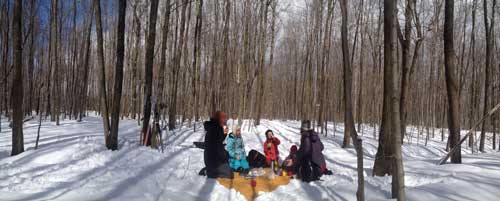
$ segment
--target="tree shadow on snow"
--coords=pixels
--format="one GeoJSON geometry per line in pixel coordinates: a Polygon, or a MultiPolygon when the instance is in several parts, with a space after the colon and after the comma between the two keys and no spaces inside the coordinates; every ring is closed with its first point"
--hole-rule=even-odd
{"type": "Polygon", "coordinates": [[[48,138],[45,138],[39,142],[39,146],[38,150],[34,150],[34,147],[31,147],[27,148],[25,153],[16,160],[15,159],[15,164],[18,165],[22,165],[28,163],[34,159],[35,158],[43,155],[44,154],[52,152],[52,151],[63,150],[63,148],[70,146],[74,146],[76,144],[66,144],[64,143],[76,140],[80,138],[90,137],[103,136],[101,135],[93,135],[77,134],[73,134],[75,135],[56,136],[48,138]],[[32,150],[36,152],[33,154],[26,154],[27,151],[31,151],[32,150]],[[50,141],[52,140],[56,140],[56,141],[51,142],[47,143],[43,143],[46,141],[50,141]],[[57,144],[63,144],[59,146],[52,146],[57,144]],[[61,140],[57,140],[55,139],[63,139],[61,140]],[[83,135],[85,136],[80,136],[83,135]]]}
{"type": "Polygon", "coordinates": [[[145,167],[136,175],[128,178],[115,185],[114,189],[103,197],[98,199],[99,200],[109,200],[114,198],[116,199],[130,188],[136,185],[148,175],[157,170],[168,163],[172,159],[188,149],[190,149],[186,147],[184,147],[174,152],[170,153],[170,155],[150,165],[145,167]]]}
{"type": "Polygon", "coordinates": [[[333,199],[334,200],[338,200],[347,201],[347,199],[343,197],[334,191],[332,190],[327,190],[328,188],[322,185],[322,182],[318,182],[308,183],[301,182],[300,186],[310,199],[311,200],[329,200],[333,199]],[[328,196],[322,196],[325,192],[328,196]],[[315,185],[310,185],[313,184],[315,185]]]}
{"type": "Polygon", "coordinates": [[[0,151],[0,160],[4,158],[6,158],[10,156],[10,152],[8,151],[0,151]]]}
{"type": "Polygon", "coordinates": [[[24,201],[24,200],[28,201],[33,200],[54,200],[75,189],[84,185],[95,178],[104,175],[107,171],[111,171],[107,167],[115,163],[130,152],[123,151],[118,153],[114,158],[106,162],[101,166],[92,169],[84,172],[80,174],[71,182],[59,182],[56,186],[46,189],[42,192],[32,194],[26,197],[19,199],[19,201],[24,201]],[[55,193],[55,191],[61,189],[65,188],[65,190],[61,192],[55,193]],[[87,181],[83,183],[80,181],[87,181]],[[58,194],[56,195],[50,195],[52,194],[58,194]]]}
{"type": "Polygon", "coordinates": [[[216,183],[217,183],[216,179],[212,179],[208,178],[205,181],[205,182],[200,190],[197,195],[199,195],[194,199],[197,201],[205,201],[209,199],[209,196],[212,192],[215,187],[216,183]]]}

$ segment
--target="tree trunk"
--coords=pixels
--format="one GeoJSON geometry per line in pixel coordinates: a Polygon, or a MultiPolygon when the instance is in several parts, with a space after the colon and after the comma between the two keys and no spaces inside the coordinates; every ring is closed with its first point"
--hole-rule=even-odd
{"type": "Polygon", "coordinates": [[[51,92],[50,92],[52,100],[51,117],[51,121],[55,121],[57,126],[59,124],[60,106],[60,92],[58,89],[60,85],[59,80],[59,64],[58,59],[59,61],[58,55],[59,51],[58,42],[58,27],[57,23],[58,15],[58,9],[59,7],[58,0],[51,0],[51,12],[50,39],[51,49],[50,54],[51,74],[50,76],[53,83],[51,86],[51,92]]]}
{"type": "MultiPolygon", "coordinates": [[[[344,118],[345,124],[345,130],[343,143],[342,147],[345,148],[350,145],[351,135],[353,139],[358,139],[354,124],[354,120],[352,112],[352,72],[349,54],[347,26],[348,19],[348,8],[346,0],[342,0],[341,3],[342,20],[341,31],[342,51],[343,59],[343,68],[344,74],[343,78],[344,86],[344,97],[343,95],[345,106],[344,118]]],[[[354,143],[357,140],[353,140],[354,143]]]]}
{"type": "Polygon", "coordinates": [[[24,110],[27,115],[31,115],[32,109],[32,104],[33,85],[34,81],[33,76],[34,65],[35,55],[34,56],[35,48],[35,27],[36,5],[35,0],[31,0],[30,3],[30,25],[29,23],[30,29],[29,27],[30,33],[29,32],[30,37],[29,44],[28,52],[29,50],[28,61],[28,68],[27,66],[28,71],[26,75],[27,76],[26,80],[27,80],[28,87],[27,85],[27,91],[26,95],[28,96],[28,100],[25,101],[24,110]]]}
{"type": "MultiPolygon", "coordinates": [[[[194,121],[197,122],[200,118],[198,101],[199,95],[198,89],[200,82],[200,68],[201,58],[200,60],[201,52],[201,31],[203,20],[203,0],[198,0],[197,8],[196,21],[194,36],[193,60],[193,76],[192,83],[193,93],[194,121]]],[[[196,131],[196,122],[194,127],[194,131],[196,131]]]]}
{"type": "MultiPolygon", "coordinates": [[[[81,121],[84,115],[86,109],[87,99],[87,87],[88,83],[89,65],[91,46],[91,32],[93,17],[92,13],[93,7],[93,5],[89,13],[89,17],[86,26],[84,48],[84,55],[82,58],[82,67],[83,72],[79,72],[81,77],[79,81],[79,87],[77,96],[79,97],[77,105],[78,109],[78,121],[81,121]]],[[[51,84],[50,80],[48,80],[48,84],[51,84]]],[[[50,101],[50,98],[48,98],[48,101],[50,101]]]]}
{"type": "Polygon", "coordinates": [[[12,83],[11,100],[13,112],[12,115],[13,119],[12,126],[12,149],[11,156],[13,156],[24,152],[23,121],[23,77],[22,54],[22,2],[23,1],[19,0],[14,1],[12,24],[13,50],[14,49],[13,59],[14,75],[13,73],[12,83]]]}
{"type": "Polygon", "coordinates": [[[116,32],[116,54],[115,73],[114,78],[115,76],[113,91],[113,97],[111,117],[111,131],[108,139],[106,140],[108,149],[114,150],[118,150],[118,136],[119,122],[122,91],[123,75],[124,51],[124,36],[125,28],[126,6],[126,0],[119,0],[118,4],[118,22],[116,32]]]}
{"type": "Polygon", "coordinates": [[[400,106],[401,132],[401,143],[403,143],[406,130],[406,97],[409,89],[408,84],[409,86],[410,74],[410,59],[411,37],[411,33],[412,29],[411,24],[413,18],[412,13],[412,4],[411,0],[406,0],[405,16],[404,39],[399,28],[398,29],[399,36],[402,48],[402,72],[401,85],[400,106]]]}
{"type": "MultiPolygon", "coordinates": [[[[446,87],[447,91],[448,115],[449,139],[450,143],[450,147],[460,146],[458,143],[460,139],[460,126],[459,93],[459,87],[455,73],[456,58],[455,54],[454,45],[454,0],[445,0],[445,17],[443,37],[444,42],[445,70],[446,87]]],[[[452,154],[451,159],[452,163],[461,163],[461,151],[460,147],[457,147],[456,151],[452,154]]]]}
{"type": "Polygon", "coordinates": [[[222,54],[222,68],[220,72],[221,86],[221,92],[220,96],[221,100],[221,110],[224,111],[228,112],[228,104],[227,99],[229,88],[229,80],[232,76],[225,76],[229,74],[229,38],[229,27],[231,12],[231,0],[225,0],[224,19],[223,35],[222,48],[223,49],[222,54]]]}
{"type": "Polygon", "coordinates": [[[177,96],[179,80],[180,73],[181,61],[183,51],[181,50],[184,44],[185,31],[186,19],[186,9],[188,2],[187,0],[182,0],[182,6],[180,22],[179,27],[180,25],[179,38],[179,43],[177,47],[178,51],[176,51],[173,60],[173,81],[172,86],[170,103],[169,112],[169,119],[168,124],[169,130],[173,130],[176,126],[177,104],[177,96]]]}
{"type": "Polygon", "coordinates": [[[326,135],[327,128],[326,111],[324,111],[327,106],[327,100],[326,102],[328,88],[327,87],[327,77],[326,73],[327,71],[327,67],[330,63],[329,59],[331,46],[332,24],[333,17],[334,13],[335,3],[333,0],[328,0],[328,6],[326,23],[324,39],[323,44],[323,51],[320,69],[320,83],[319,87],[321,91],[320,92],[320,105],[318,117],[318,121],[323,133],[324,129],[326,135]]]}
{"type": "Polygon", "coordinates": [[[401,151],[401,126],[399,110],[398,75],[398,66],[396,62],[396,45],[396,24],[397,16],[395,0],[384,0],[384,71],[383,69],[384,79],[382,124],[380,128],[379,143],[374,166],[374,175],[383,176],[386,174],[392,174],[392,198],[396,198],[400,201],[405,200],[403,163],[401,151]]]}
{"type": "MultiPolygon", "coordinates": [[[[144,97],[143,122],[142,133],[146,135],[148,131],[151,113],[151,107],[152,85],[153,74],[154,54],[154,49],[156,37],[156,23],[158,7],[158,0],[152,0],[150,7],[149,24],[146,41],[145,66],[144,70],[145,74],[144,97]]],[[[148,139],[146,139],[146,145],[150,145],[151,133],[148,139]]],[[[176,52],[180,52],[179,50],[176,52]]]]}
{"type": "Polygon", "coordinates": [[[343,0],[339,3],[341,3],[342,20],[341,31],[342,51],[343,61],[344,77],[343,75],[344,87],[344,94],[345,110],[344,114],[345,128],[344,141],[342,147],[345,148],[349,146],[349,138],[352,138],[352,140],[356,149],[358,162],[358,186],[357,197],[358,201],[364,201],[364,176],[362,164],[363,157],[362,156],[362,149],[361,145],[362,141],[358,140],[358,136],[356,131],[352,109],[352,69],[349,57],[348,36],[347,21],[348,23],[348,0],[343,0]]]}
{"type": "MultiPolygon", "coordinates": [[[[488,23],[488,0],[484,0],[484,16],[485,33],[486,41],[486,45],[485,68],[485,75],[484,86],[483,91],[484,89],[483,106],[483,115],[487,115],[489,106],[488,104],[489,99],[490,77],[490,73],[492,61],[493,41],[494,24],[495,12],[494,8],[496,4],[496,0],[492,0],[491,20],[488,23]]],[[[483,121],[481,127],[480,142],[479,151],[484,152],[486,135],[485,131],[486,127],[485,128],[486,121],[483,121]]]]}
{"type": "MultiPolygon", "coordinates": [[[[476,90],[475,91],[476,81],[476,70],[477,72],[476,68],[472,69],[472,79],[470,83],[470,96],[469,107],[469,125],[471,128],[474,124],[475,120],[474,111],[476,111],[476,102],[477,98],[475,94],[476,90]]],[[[477,0],[473,0],[472,19],[472,26],[470,39],[470,43],[469,58],[471,58],[472,62],[470,63],[475,64],[475,30],[476,18],[477,0]]],[[[473,153],[474,150],[473,147],[474,143],[474,139],[475,135],[470,135],[468,143],[468,145],[471,149],[473,153]]],[[[469,61],[468,59],[468,64],[466,65],[469,65],[469,61]]]]}
{"type": "Polygon", "coordinates": [[[94,4],[96,23],[97,47],[97,53],[99,69],[99,89],[100,97],[101,115],[103,119],[103,124],[105,140],[106,144],[107,144],[109,136],[110,127],[109,120],[108,104],[107,100],[106,83],[105,67],[103,47],[103,39],[102,24],[101,15],[100,0],[94,0],[94,4]]]}
{"type": "MultiPolygon", "coordinates": [[[[364,25],[365,18],[364,14],[361,14],[359,19],[357,23],[360,24],[361,28],[361,34],[359,63],[359,75],[358,92],[357,109],[356,107],[357,126],[358,132],[359,132],[363,135],[362,127],[363,119],[363,84],[364,78],[363,74],[364,68],[365,37],[366,29],[367,25],[364,25]]],[[[361,13],[364,13],[364,8],[362,5],[361,9],[361,13]]],[[[360,4],[364,5],[364,1],[360,1],[362,2],[360,4]]]]}
{"type": "Polygon", "coordinates": [[[163,26],[162,29],[162,37],[160,57],[160,63],[158,73],[158,78],[156,90],[156,99],[154,109],[154,127],[152,128],[153,132],[151,133],[158,133],[157,126],[155,125],[159,124],[161,111],[166,104],[163,101],[163,94],[165,75],[166,63],[167,43],[170,24],[170,17],[171,7],[170,0],[167,0],[166,2],[163,26]]]}
{"type": "Polygon", "coordinates": [[[137,119],[139,123],[140,118],[139,112],[140,114],[140,110],[138,111],[139,100],[138,96],[139,86],[140,86],[137,82],[138,78],[137,73],[138,69],[138,61],[140,45],[141,27],[141,22],[137,12],[137,3],[138,5],[137,1],[133,6],[133,27],[135,35],[135,43],[133,52],[131,68],[132,68],[132,78],[131,76],[132,82],[132,100],[133,104],[132,113],[132,118],[135,119],[137,114],[139,116],[138,118],[137,119]]]}
{"type": "Polygon", "coordinates": [[[259,70],[259,85],[256,103],[255,105],[257,110],[255,121],[255,125],[260,125],[260,121],[262,114],[263,105],[265,104],[265,95],[266,77],[265,58],[267,46],[266,38],[267,36],[267,22],[268,10],[269,4],[271,0],[261,0],[261,17],[262,15],[261,22],[259,44],[260,44],[259,49],[259,56],[258,60],[259,70]]]}

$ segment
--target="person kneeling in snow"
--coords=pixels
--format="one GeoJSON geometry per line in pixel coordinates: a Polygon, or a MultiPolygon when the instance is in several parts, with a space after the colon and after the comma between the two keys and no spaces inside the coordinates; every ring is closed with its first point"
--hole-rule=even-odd
{"type": "Polygon", "coordinates": [[[322,153],[324,147],[318,135],[311,127],[311,123],[308,119],[302,122],[301,131],[301,142],[300,147],[297,153],[297,159],[298,163],[296,168],[296,172],[301,179],[305,182],[315,181],[319,180],[322,175],[327,172],[325,159],[322,153]]]}
{"type": "Polygon", "coordinates": [[[269,166],[270,167],[272,162],[278,163],[279,156],[278,145],[280,144],[280,140],[274,136],[273,131],[271,130],[267,130],[265,133],[266,137],[266,141],[264,143],[264,154],[265,152],[267,166],[269,166]]]}
{"type": "Polygon", "coordinates": [[[248,172],[249,166],[248,162],[246,159],[246,152],[245,152],[243,140],[241,136],[241,128],[237,126],[233,129],[233,133],[230,133],[226,141],[227,142],[226,147],[227,152],[228,150],[229,158],[229,164],[232,169],[244,174],[248,172]]]}
{"type": "Polygon", "coordinates": [[[226,116],[224,112],[218,111],[211,117],[210,121],[204,122],[204,127],[206,131],[205,139],[204,160],[206,167],[206,175],[210,178],[228,178],[232,179],[234,177],[233,172],[228,163],[228,154],[223,143],[226,137],[227,132],[225,132],[223,128],[226,124],[226,116]]]}

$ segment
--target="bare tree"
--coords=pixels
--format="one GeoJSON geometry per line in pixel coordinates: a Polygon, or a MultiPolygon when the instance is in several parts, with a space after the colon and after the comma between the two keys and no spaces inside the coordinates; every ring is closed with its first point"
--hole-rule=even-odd
{"type": "Polygon", "coordinates": [[[103,38],[101,16],[101,11],[100,0],[94,0],[94,4],[96,23],[97,46],[97,52],[99,67],[100,65],[99,72],[99,87],[100,95],[101,115],[103,120],[104,135],[107,143],[109,135],[110,130],[108,106],[106,87],[105,62],[104,64],[103,38]]]}
{"type": "MultiPolygon", "coordinates": [[[[489,103],[488,105],[490,90],[490,82],[491,73],[490,73],[492,66],[492,62],[493,56],[492,58],[494,43],[493,39],[494,33],[494,27],[495,11],[494,9],[496,5],[496,0],[492,0],[491,15],[490,20],[488,20],[488,0],[483,0],[484,17],[485,35],[486,39],[485,72],[484,88],[483,105],[483,115],[486,115],[488,113],[489,103]]],[[[485,133],[485,127],[486,121],[482,121],[480,139],[479,151],[484,152],[486,134],[485,133]]],[[[497,142],[493,142],[494,145],[497,142]]]]}
{"type": "Polygon", "coordinates": [[[12,24],[13,24],[12,31],[13,41],[14,55],[14,61],[13,65],[14,69],[14,73],[12,81],[12,92],[11,96],[12,100],[12,107],[13,111],[12,115],[13,119],[12,126],[12,150],[11,155],[13,156],[24,152],[23,121],[23,77],[22,54],[22,12],[23,12],[21,0],[14,1],[12,24]]]}
{"type": "MultiPolygon", "coordinates": [[[[177,109],[177,97],[179,81],[179,76],[181,65],[181,59],[183,51],[179,50],[175,51],[173,61],[173,75],[172,73],[173,78],[172,80],[173,82],[171,86],[172,87],[170,101],[168,124],[169,130],[173,130],[175,128],[177,109]]],[[[188,2],[187,0],[182,0],[182,5],[180,20],[179,40],[178,45],[176,49],[182,49],[184,44],[185,36],[184,30],[185,32],[186,18],[186,9],[188,2]]]]}
{"type": "MultiPolygon", "coordinates": [[[[149,24],[146,41],[145,66],[145,76],[144,95],[143,124],[142,131],[145,135],[148,132],[151,112],[151,104],[152,86],[153,72],[154,54],[154,50],[156,35],[156,23],[158,8],[158,0],[152,0],[150,7],[149,24]]],[[[146,144],[149,145],[150,143],[150,138],[148,138],[146,144]]]]}
{"type": "Polygon", "coordinates": [[[347,0],[342,0],[341,5],[342,19],[341,32],[343,63],[344,77],[343,75],[344,87],[344,98],[345,108],[344,117],[346,124],[346,128],[342,147],[345,148],[350,145],[351,135],[355,144],[357,138],[357,133],[354,124],[354,119],[352,111],[352,71],[351,64],[349,56],[350,56],[348,44],[347,21],[348,21],[347,0]]]}
{"type": "Polygon", "coordinates": [[[58,13],[59,5],[58,0],[51,0],[51,10],[50,21],[51,19],[50,26],[51,29],[50,34],[50,64],[51,72],[50,79],[54,82],[51,86],[51,91],[50,93],[52,106],[51,111],[51,121],[55,121],[57,126],[59,124],[60,108],[60,91],[58,90],[60,86],[59,79],[59,61],[58,34],[58,13]]]}
{"type": "Polygon", "coordinates": [[[352,138],[356,151],[358,155],[358,182],[357,201],[364,201],[364,173],[362,165],[362,161],[363,159],[362,155],[361,140],[358,140],[358,136],[356,130],[354,122],[353,112],[352,93],[352,71],[351,62],[349,57],[348,36],[347,21],[348,23],[348,0],[340,1],[342,15],[341,36],[342,45],[343,65],[344,74],[343,78],[344,84],[344,96],[345,110],[344,114],[345,122],[345,130],[344,139],[342,147],[345,148],[349,146],[349,138],[352,138]]]}
{"type": "Polygon", "coordinates": [[[422,38],[420,21],[418,16],[416,13],[416,0],[406,0],[405,17],[404,35],[398,27],[398,37],[402,47],[402,56],[401,60],[402,66],[401,91],[400,99],[400,103],[401,135],[401,140],[402,144],[406,131],[406,121],[407,117],[406,100],[408,94],[410,83],[411,78],[415,68],[418,55],[423,38],[422,38]],[[417,37],[414,42],[415,44],[413,56],[412,57],[410,53],[412,41],[411,42],[412,28],[412,22],[414,22],[417,30],[417,37]]]}
{"type": "MultiPolygon", "coordinates": [[[[76,96],[78,96],[76,107],[78,107],[77,111],[78,115],[78,121],[81,121],[84,115],[86,107],[87,101],[87,94],[88,86],[89,78],[88,80],[89,72],[89,63],[91,52],[91,32],[93,17],[92,13],[93,9],[93,5],[89,12],[89,16],[86,23],[85,27],[84,52],[82,57],[82,62],[79,74],[78,88],[76,96]]],[[[50,79],[47,81],[50,90],[50,79]]],[[[50,101],[50,96],[46,100],[50,101]]],[[[47,111],[51,111],[48,108],[47,111]]],[[[49,67],[49,72],[51,69],[49,67]]],[[[46,105],[50,105],[50,102],[48,104],[46,105]]]]}
{"type": "MultiPolygon", "coordinates": [[[[137,10],[138,10],[138,2],[136,1],[133,5],[133,28],[135,35],[135,41],[134,48],[132,56],[131,68],[132,90],[132,118],[136,119],[136,114],[138,114],[139,113],[138,108],[139,100],[138,95],[139,91],[138,76],[137,77],[138,71],[138,61],[140,45],[141,28],[141,24],[140,17],[137,10]]],[[[137,119],[139,123],[140,121],[140,115],[138,115],[139,116],[137,119]]]]}
{"type": "MultiPolygon", "coordinates": [[[[201,58],[200,60],[201,54],[201,31],[203,24],[203,0],[198,0],[197,8],[196,21],[194,35],[193,59],[193,74],[192,85],[193,89],[194,116],[195,122],[199,120],[200,116],[199,110],[199,94],[198,90],[200,83],[200,68],[201,58]]],[[[196,131],[196,124],[193,129],[196,131]]]]}
{"type": "MultiPolygon", "coordinates": [[[[162,29],[162,37],[160,57],[160,63],[158,73],[159,76],[156,89],[156,100],[154,108],[154,120],[155,124],[159,123],[161,111],[165,104],[163,102],[163,92],[164,86],[165,74],[167,55],[167,44],[169,29],[171,7],[170,0],[167,0],[166,2],[163,26],[162,29]]],[[[158,133],[157,127],[156,126],[152,127],[153,133],[158,133]]]]}
{"type": "Polygon", "coordinates": [[[259,72],[259,84],[257,98],[255,106],[257,110],[256,113],[256,119],[255,124],[258,125],[260,124],[261,115],[262,115],[263,104],[265,104],[265,97],[266,75],[265,61],[267,42],[266,38],[267,36],[267,26],[266,24],[268,16],[268,10],[271,0],[261,0],[261,15],[259,44],[259,56],[258,60],[259,72]]]}
{"type": "Polygon", "coordinates": [[[30,3],[29,28],[28,32],[29,36],[28,57],[27,70],[25,80],[27,80],[27,90],[25,90],[25,97],[24,108],[26,114],[31,116],[33,102],[32,98],[32,94],[34,94],[33,89],[34,79],[33,75],[35,58],[35,48],[36,32],[35,27],[36,7],[37,5],[35,0],[31,0],[30,3]]]}
{"type": "Polygon", "coordinates": [[[383,89],[384,94],[383,99],[383,104],[382,123],[380,128],[379,141],[379,145],[376,156],[374,167],[374,175],[383,176],[386,174],[392,174],[392,197],[400,201],[405,200],[403,163],[401,149],[401,130],[399,109],[399,99],[398,70],[396,60],[396,24],[397,16],[395,0],[384,0],[384,65],[383,76],[384,80],[383,89]]]}
{"type": "Polygon", "coordinates": [[[114,150],[118,150],[118,135],[121,100],[122,92],[123,74],[124,52],[124,36],[125,28],[126,6],[126,0],[119,0],[118,11],[118,25],[116,31],[116,36],[117,40],[116,45],[116,53],[115,74],[115,78],[113,90],[113,98],[111,118],[111,131],[108,138],[106,140],[106,144],[108,149],[114,150]]]}
{"type": "MultiPolygon", "coordinates": [[[[459,146],[460,134],[460,126],[459,93],[459,85],[456,78],[455,71],[456,61],[456,57],[454,47],[454,0],[445,0],[445,17],[443,37],[444,42],[445,72],[447,94],[448,112],[447,111],[448,117],[449,137],[450,147],[459,146]]],[[[458,147],[451,157],[452,163],[461,163],[461,151],[460,147],[458,147]]]]}

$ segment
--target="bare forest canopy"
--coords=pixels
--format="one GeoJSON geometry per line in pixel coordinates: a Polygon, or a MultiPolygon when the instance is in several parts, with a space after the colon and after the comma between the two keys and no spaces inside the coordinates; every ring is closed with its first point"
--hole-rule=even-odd
{"type": "Polygon", "coordinates": [[[434,128],[441,128],[441,142],[445,137],[444,127],[448,127],[447,155],[440,162],[462,163],[461,144],[468,139],[468,147],[474,147],[476,129],[481,131],[479,151],[485,152],[485,140],[491,141],[492,149],[496,149],[496,132],[499,124],[500,76],[499,26],[495,26],[500,10],[496,0],[220,0],[0,0],[0,118],[7,117],[12,123],[12,156],[24,152],[23,121],[36,112],[39,118],[38,133],[34,148],[38,148],[42,118],[49,118],[59,126],[60,118],[81,120],[90,111],[96,111],[102,116],[104,141],[108,149],[117,150],[120,118],[133,118],[142,126],[140,144],[163,148],[162,133],[158,122],[167,120],[170,131],[187,122],[189,126],[206,118],[215,111],[222,110],[241,125],[243,119],[250,119],[258,126],[261,119],[310,119],[317,130],[327,136],[326,122],[344,123],[343,148],[349,148],[352,141],[357,154],[358,200],[364,200],[363,142],[356,133],[363,130],[363,124],[372,124],[374,138],[379,141],[372,174],[378,176],[392,175],[391,197],[401,201],[405,200],[402,144],[405,138],[407,125],[416,126],[419,138],[425,127],[427,140],[435,137],[434,128]],[[460,133],[464,127],[472,130],[463,137],[460,133]]]}
{"type": "MultiPolygon", "coordinates": [[[[175,120],[190,121],[208,117],[213,110],[225,110],[230,117],[254,119],[268,118],[317,120],[319,127],[326,121],[344,122],[344,91],[341,34],[341,10],[339,0],[308,0],[300,1],[278,0],[159,0],[155,24],[151,27],[151,1],[137,0],[126,0],[124,32],[123,82],[122,93],[115,97],[118,31],[119,1],[100,1],[101,44],[99,43],[94,0],[23,0],[21,39],[22,47],[23,109],[26,115],[31,115],[32,111],[56,118],[80,118],[88,111],[103,111],[103,103],[110,107],[107,113],[113,113],[111,107],[118,97],[121,101],[119,110],[121,118],[135,118],[139,121],[144,115],[145,105],[166,119],[171,119],[170,126],[175,128],[175,120]],[[105,88],[100,90],[102,80],[105,88]]],[[[443,39],[444,23],[444,0],[399,0],[397,4],[397,81],[401,102],[403,124],[433,127],[447,127],[447,101],[443,39]]],[[[456,76],[459,90],[460,126],[469,127],[482,117],[484,111],[500,101],[500,58],[498,30],[500,26],[492,26],[500,11],[493,0],[460,0],[455,2],[454,35],[456,66],[451,74],[456,76]],[[491,43],[487,43],[486,32],[490,33],[491,43]],[[486,31],[485,21],[491,26],[486,31]]],[[[379,124],[382,116],[384,70],[384,44],[383,1],[355,0],[348,3],[347,34],[349,59],[352,66],[352,101],[355,123],[379,124]]],[[[2,114],[12,117],[12,91],[14,70],[13,0],[1,0],[0,5],[0,103],[2,114]]],[[[498,113],[487,120],[485,128],[491,131],[498,127],[498,113]]]]}

